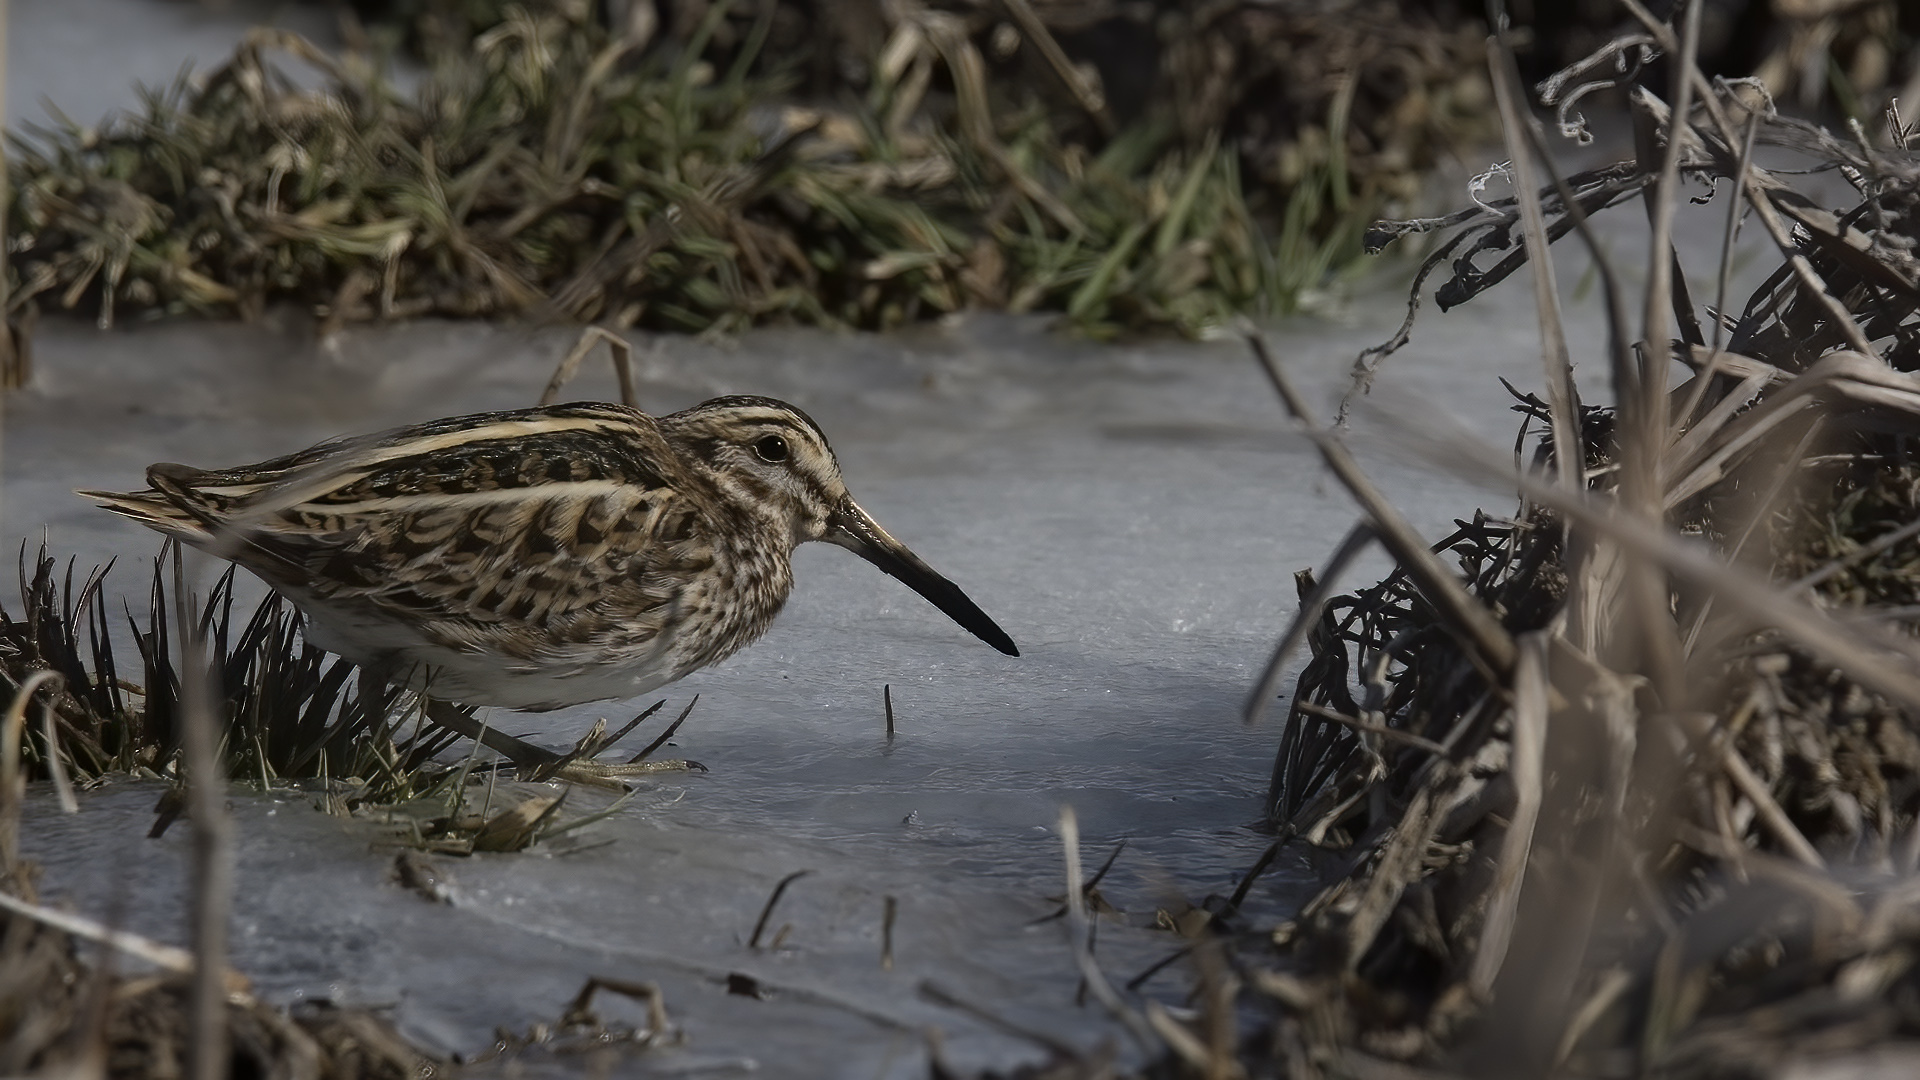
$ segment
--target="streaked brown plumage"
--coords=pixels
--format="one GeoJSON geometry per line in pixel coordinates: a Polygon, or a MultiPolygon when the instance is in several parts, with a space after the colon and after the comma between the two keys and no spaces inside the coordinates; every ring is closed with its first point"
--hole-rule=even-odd
{"type": "Polygon", "coordinates": [[[776,399],[725,396],[659,419],[617,404],[584,403],[456,417],[364,437],[339,439],[252,466],[210,471],[159,463],[148,469],[149,490],[130,493],[80,492],[115,512],[248,567],[304,610],[313,642],[397,681],[409,681],[446,701],[537,710],[639,695],[730,655],[763,634],[791,590],[790,552],[801,541],[824,540],[845,546],[904,581],[994,648],[1017,656],[1013,642],[958,589],[887,534],[849,497],[825,437],[805,413],[776,399]]]}

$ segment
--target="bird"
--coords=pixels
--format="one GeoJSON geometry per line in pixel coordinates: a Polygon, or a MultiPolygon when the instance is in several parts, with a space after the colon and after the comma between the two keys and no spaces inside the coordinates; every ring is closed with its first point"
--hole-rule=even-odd
{"type": "MultiPolygon", "coordinates": [[[[405,683],[442,702],[536,712],[645,694],[730,656],[765,633],[794,587],[790,555],[801,542],[823,541],[844,547],[911,587],[965,629],[1009,657],[1020,655],[1012,639],[963,592],[887,532],[851,497],[825,433],[801,408],[773,398],[735,394],[656,417],[631,406],[591,401],[464,415],[331,441],[256,464],[210,471],[167,462],[149,466],[145,491],[78,491],[105,509],[247,568],[302,611],[307,640],[389,683],[405,683]]],[[[484,740],[528,766],[554,757],[515,738],[484,740]]],[[[487,731],[470,721],[447,724],[472,737],[487,731]]]]}

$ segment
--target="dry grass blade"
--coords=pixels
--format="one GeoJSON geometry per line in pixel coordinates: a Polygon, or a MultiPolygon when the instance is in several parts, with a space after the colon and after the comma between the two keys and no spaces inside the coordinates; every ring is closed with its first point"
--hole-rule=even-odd
{"type": "Polygon", "coordinates": [[[1545,746],[1549,722],[1548,681],[1546,671],[1549,656],[1547,639],[1538,632],[1521,637],[1518,663],[1515,669],[1512,750],[1509,772],[1515,791],[1514,807],[1499,851],[1497,876],[1488,891],[1488,909],[1467,982],[1477,995],[1488,996],[1507,956],[1542,800],[1545,746]]]}
{"type": "MultiPolygon", "coordinates": [[[[1679,193],[1680,164],[1689,131],[1682,125],[1691,112],[1692,83],[1689,77],[1696,63],[1703,0],[1684,0],[1685,26],[1674,58],[1673,100],[1657,178],[1649,194],[1651,226],[1641,341],[1645,350],[1641,383],[1644,398],[1635,404],[1640,446],[1636,453],[1644,469],[1657,470],[1669,436],[1667,385],[1668,358],[1662,346],[1667,340],[1674,309],[1679,308],[1682,318],[1690,321],[1692,312],[1676,303],[1675,287],[1684,290],[1684,278],[1674,276],[1673,220],[1679,193]]],[[[1657,514],[1658,474],[1651,472],[1644,478],[1641,511],[1657,514]]]]}
{"type": "Polygon", "coordinates": [[[20,866],[17,847],[20,813],[25,797],[25,777],[21,768],[20,745],[25,733],[25,713],[33,696],[42,686],[59,684],[60,676],[53,671],[39,671],[28,675],[15,692],[0,720],[0,892],[26,884],[19,880],[20,866]]]}
{"type": "Polygon", "coordinates": [[[1712,428],[1703,420],[1699,439],[1675,448],[1674,476],[1664,500],[1669,508],[1681,505],[1723,480],[1771,436],[1799,414],[1814,409],[1816,417],[1846,416],[1853,425],[1866,423],[1905,432],[1920,429],[1920,379],[1849,352],[1831,352],[1799,375],[1779,380],[1783,385],[1745,413],[1716,410],[1710,420],[1719,418],[1723,421],[1712,428]]]}
{"type": "MultiPolygon", "coordinates": [[[[0,907],[76,937],[107,946],[139,961],[176,974],[189,975],[196,971],[198,962],[193,952],[163,943],[126,931],[112,928],[80,915],[51,909],[27,902],[0,890],[0,907]]],[[[229,993],[243,999],[248,998],[248,980],[229,968],[222,977],[229,993]]]]}
{"type": "Polygon", "coordinates": [[[1103,98],[1087,77],[1075,67],[1046,25],[1036,14],[1028,0],[1006,0],[1006,7],[1024,32],[1032,38],[1041,51],[1044,59],[1074,96],[1079,105],[1097,122],[1103,134],[1110,136],[1114,134],[1115,124],[1103,98]]]}
{"type": "Polygon", "coordinates": [[[1064,854],[1068,938],[1084,986],[1111,1016],[1121,1023],[1143,1053],[1151,1054],[1158,1040],[1151,1022],[1127,1004],[1109,982],[1093,956],[1090,946],[1091,923],[1089,917],[1081,863],[1077,816],[1071,806],[1062,806],[1058,824],[1064,854]]]}
{"type": "Polygon", "coordinates": [[[770,894],[758,917],[748,942],[748,949],[758,949],[773,912],[786,891],[793,883],[813,872],[808,870],[800,870],[788,874],[780,880],[770,894]]]}
{"type": "MultiPolygon", "coordinates": [[[[49,776],[62,811],[67,814],[76,814],[79,808],[56,730],[54,712],[50,702],[43,702],[41,709],[43,745],[47,748],[46,759],[49,776]]],[[[6,774],[7,770],[0,767],[0,775],[6,774]]]]}
{"type": "Polygon", "coordinates": [[[582,335],[571,350],[562,359],[538,401],[539,406],[553,405],[558,399],[559,393],[577,372],[580,365],[596,344],[603,343],[607,346],[619,386],[622,404],[632,408],[639,408],[633,370],[632,346],[623,338],[601,327],[591,325],[582,335]]]}
{"type": "Polygon", "coordinates": [[[1413,872],[1423,859],[1446,815],[1455,809],[1463,795],[1461,772],[1443,762],[1428,771],[1407,804],[1398,824],[1379,849],[1373,873],[1351,907],[1339,949],[1349,974],[1359,968],[1417,875],[1413,872]]]}
{"type": "MultiPolygon", "coordinates": [[[[1521,112],[1519,76],[1510,50],[1497,38],[1488,39],[1488,56],[1496,98],[1506,135],[1506,150],[1513,169],[1516,198],[1523,226],[1522,232],[1532,273],[1552,436],[1556,447],[1580,447],[1577,418],[1579,401],[1560,310],[1558,287],[1538,191],[1541,187],[1521,112]]],[[[1560,453],[1555,457],[1561,484],[1571,489],[1580,486],[1584,454],[1560,453]]]]}
{"type": "Polygon", "coordinates": [[[700,699],[696,694],[669,725],[651,742],[629,760],[627,764],[638,764],[649,760],[653,754],[669,742],[688,718],[700,699]]]}
{"type": "Polygon", "coordinates": [[[484,852],[515,852],[525,850],[541,838],[545,829],[556,817],[566,800],[564,791],[560,796],[538,796],[526,798],[488,819],[471,839],[472,850],[484,852]]]}
{"type": "Polygon", "coordinates": [[[1399,729],[1387,727],[1344,715],[1310,702],[1298,702],[1295,707],[1298,712],[1343,725],[1356,731],[1363,732],[1435,754],[1445,754],[1448,750],[1445,744],[1399,729]]]}
{"type": "Polygon", "coordinates": [[[221,758],[218,724],[213,709],[215,694],[205,660],[204,624],[193,618],[185,581],[183,552],[178,544],[173,549],[174,600],[181,652],[182,690],[182,761],[187,775],[187,800],[193,829],[191,937],[196,964],[190,995],[189,1075],[194,1080],[225,1080],[229,1067],[225,977],[233,869],[233,823],[226,806],[226,775],[221,758]]]}

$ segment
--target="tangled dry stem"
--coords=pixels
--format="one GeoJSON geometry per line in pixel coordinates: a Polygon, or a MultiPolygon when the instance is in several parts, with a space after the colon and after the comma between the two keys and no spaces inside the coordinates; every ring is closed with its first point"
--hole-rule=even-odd
{"type": "MultiPolygon", "coordinates": [[[[1644,20],[1645,37],[1684,78],[1681,110],[1640,89],[1640,158],[1560,180],[1539,157],[1547,182],[1439,221],[1383,223],[1380,242],[1415,230],[1448,230],[1420,275],[1446,268],[1441,306],[1468,301],[1634,194],[1673,205],[1683,177],[1731,200],[1779,240],[1781,267],[1735,312],[1702,311],[1681,286],[1684,262],[1669,244],[1651,255],[1648,316],[1636,333],[1620,294],[1610,295],[1615,409],[1581,408],[1577,391],[1519,402],[1529,424],[1548,433],[1521,476],[1485,450],[1442,446],[1433,456],[1476,477],[1513,476],[1524,500],[1510,520],[1478,515],[1432,548],[1459,568],[1441,583],[1392,548],[1402,567],[1372,588],[1328,600],[1309,574],[1300,580],[1310,656],[1295,685],[1268,803],[1278,842],[1311,852],[1322,888],[1290,922],[1260,929],[1227,918],[1242,978],[1272,1019],[1240,1047],[1242,1068],[1294,1076],[1466,1075],[1773,1076],[1797,1062],[1889,1053],[1888,1041],[1920,1034],[1914,874],[1920,847],[1920,652],[1912,643],[1920,569],[1912,436],[1920,427],[1920,172],[1904,129],[1864,142],[1777,115],[1748,87],[1709,82],[1692,64],[1687,26],[1644,20]],[[1752,160],[1752,143],[1795,151],[1850,181],[1857,205],[1831,212],[1752,160]],[[1497,640],[1458,613],[1463,604],[1498,622],[1497,640]],[[1690,376],[1668,391],[1662,371],[1677,359],[1690,376]]],[[[1550,386],[1568,353],[1552,289],[1538,293],[1550,386]]],[[[1408,339],[1405,331],[1358,365],[1358,388],[1408,339]]],[[[1533,121],[1510,109],[1514,145],[1534,153],[1533,121]]]]}

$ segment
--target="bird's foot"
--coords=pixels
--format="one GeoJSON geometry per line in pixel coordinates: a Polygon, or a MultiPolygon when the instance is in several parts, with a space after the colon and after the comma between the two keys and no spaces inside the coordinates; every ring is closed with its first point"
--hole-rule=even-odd
{"type": "Polygon", "coordinates": [[[646,756],[665,743],[692,711],[691,702],[664,734],[633,759],[624,763],[600,761],[597,757],[663,705],[656,703],[611,737],[606,732],[606,720],[600,720],[571,750],[561,753],[539,747],[484,725],[463,709],[436,699],[427,700],[426,715],[440,725],[473,739],[504,756],[517,767],[519,779],[539,781],[560,780],[613,791],[627,791],[624,780],[661,772],[708,770],[697,762],[678,760],[649,761],[646,756]]]}
{"type": "Polygon", "coordinates": [[[556,780],[609,790],[626,791],[625,780],[665,772],[707,771],[706,767],[697,762],[682,760],[645,761],[620,763],[585,759],[562,760],[521,768],[521,778],[536,780],[556,780]]]}
{"type": "Polygon", "coordinates": [[[616,733],[608,736],[606,719],[602,719],[567,753],[549,757],[549,761],[531,763],[515,758],[523,765],[532,765],[531,771],[535,779],[561,779],[597,787],[626,790],[622,780],[663,772],[707,771],[706,767],[697,762],[682,760],[649,760],[649,755],[666,743],[686,719],[698,699],[697,695],[670,726],[646,748],[625,763],[602,762],[598,757],[663,706],[665,702],[657,702],[634,718],[616,733]]]}

